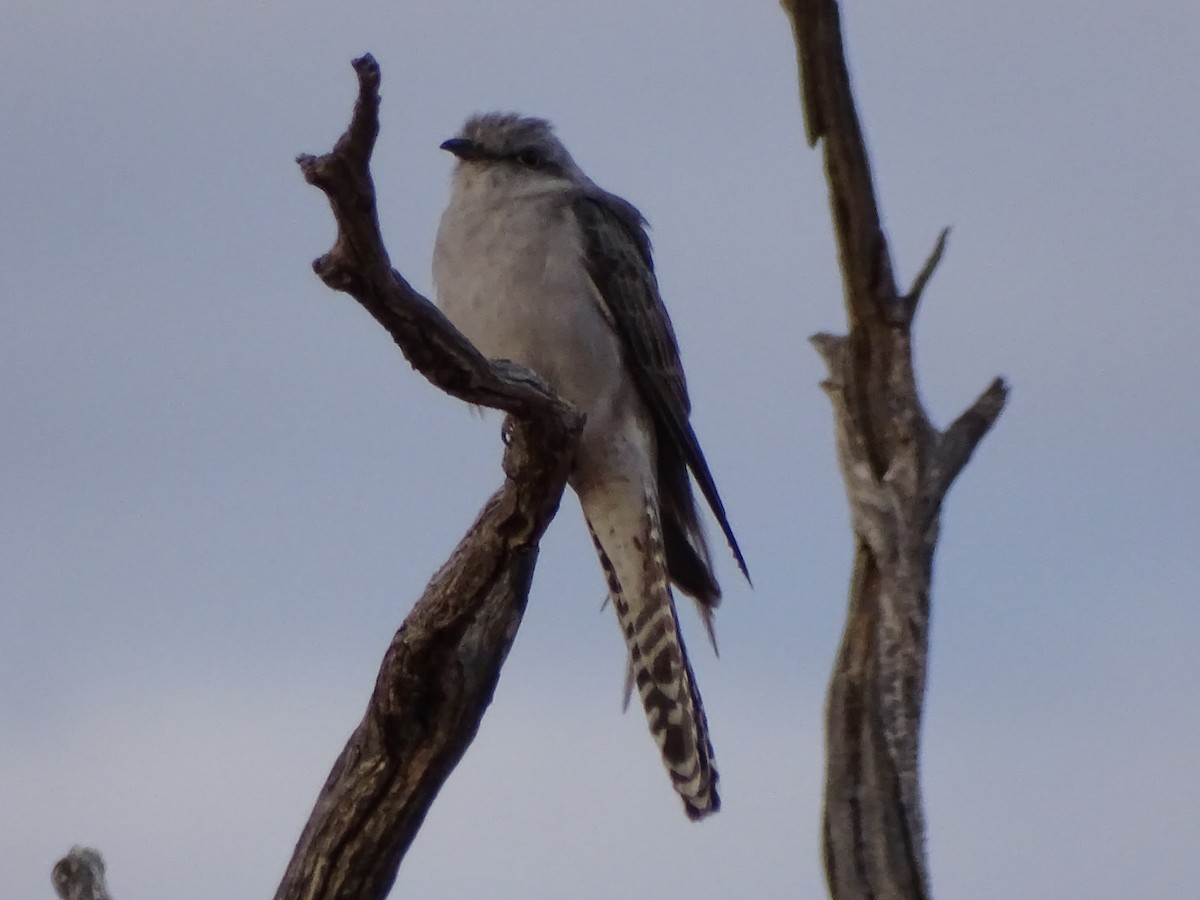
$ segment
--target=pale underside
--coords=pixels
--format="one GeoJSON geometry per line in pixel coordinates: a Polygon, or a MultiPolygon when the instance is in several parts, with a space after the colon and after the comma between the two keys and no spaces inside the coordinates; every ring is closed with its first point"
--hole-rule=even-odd
{"type": "MultiPolygon", "coordinates": [[[[670,590],[659,498],[657,424],[626,364],[627,353],[611,309],[585,265],[585,241],[571,202],[571,184],[561,179],[530,179],[527,184],[498,183],[484,166],[459,165],[450,204],[440,226],[433,262],[438,304],[454,324],[489,358],[506,358],[530,367],[587,416],[571,484],[578,496],[598,551],[627,647],[632,677],[673,783],[693,818],[715,810],[719,803],[706,722],[679,630],[670,590]]],[[[707,562],[707,549],[701,546],[696,557],[707,562]]]]}

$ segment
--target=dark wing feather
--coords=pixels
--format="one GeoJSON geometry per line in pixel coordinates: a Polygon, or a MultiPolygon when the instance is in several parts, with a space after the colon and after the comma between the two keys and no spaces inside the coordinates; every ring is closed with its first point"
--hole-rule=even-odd
{"type": "Polygon", "coordinates": [[[720,598],[684,467],[689,468],[714,514],[745,577],[750,575],[689,418],[691,408],[674,329],[660,297],[643,216],[631,203],[593,186],[578,193],[573,206],[582,231],[587,268],[611,315],[635,381],[657,424],[659,451],[659,479],[668,567],[679,587],[711,607],[720,598]]]}

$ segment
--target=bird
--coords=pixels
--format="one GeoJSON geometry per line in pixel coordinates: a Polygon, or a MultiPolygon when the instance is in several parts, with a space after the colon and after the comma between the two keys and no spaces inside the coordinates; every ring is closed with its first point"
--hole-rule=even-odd
{"type": "Polygon", "coordinates": [[[714,648],[713,612],[722,598],[688,474],[694,478],[748,582],[749,572],[690,420],[691,406],[674,329],[659,292],[645,218],[633,204],[599,187],[580,169],[547,120],[503,111],[474,115],[440,147],[456,156],[448,204],[438,226],[432,262],[436,303],[449,320],[489,359],[506,359],[531,369],[586,417],[568,482],[579,499],[625,641],[630,685],[636,685],[652,735],[688,817],[695,821],[719,810],[718,776],[707,721],[676,614],[671,584],[694,599],[714,648]]]}

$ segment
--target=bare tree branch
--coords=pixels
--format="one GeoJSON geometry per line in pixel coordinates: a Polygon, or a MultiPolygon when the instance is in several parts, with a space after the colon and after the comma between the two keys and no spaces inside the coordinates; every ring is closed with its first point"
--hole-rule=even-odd
{"type": "Polygon", "coordinates": [[[349,293],[386,328],[411,364],[436,386],[463,400],[508,411],[504,482],[408,616],[385,655],[367,711],[330,773],[277,893],[276,900],[369,900],[386,896],[402,858],[437,793],[475,735],[523,614],[541,537],[557,509],[578,440],[582,419],[530,372],[508,363],[490,363],[391,267],[379,231],[374,189],[368,166],[378,127],[380,69],[369,55],[354,62],[360,89],[350,126],[327,156],[298,158],[304,177],[327,194],[339,228],[333,249],[314,263],[314,270],[330,287],[349,293]]]}
{"type": "Polygon", "coordinates": [[[904,315],[903,320],[892,324],[909,324],[914,316],[924,289],[943,257],[949,233],[949,227],[942,230],[934,247],[922,268],[915,279],[909,291],[904,297],[904,315]]]}
{"type": "Polygon", "coordinates": [[[803,106],[809,143],[821,142],[844,286],[849,333],[845,338],[821,333],[812,339],[830,371],[822,386],[832,401],[839,462],[846,486],[856,547],[846,623],[826,703],[827,757],[824,822],[824,861],[829,890],[834,900],[921,900],[930,896],[918,767],[920,722],[925,686],[931,573],[942,502],[953,480],[1003,408],[1008,390],[999,378],[942,434],[929,422],[917,392],[912,359],[910,326],[920,298],[945,249],[945,231],[906,296],[898,294],[843,51],[836,0],[781,0],[796,41],[803,106]]]}
{"type": "Polygon", "coordinates": [[[62,900],[111,900],[105,880],[105,866],[100,854],[94,849],[76,846],[54,866],[51,877],[56,892],[62,900]]]}
{"type": "Polygon", "coordinates": [[[1002,379],[997,378],[986,388],[971,406],[961,414],[943,433],[938,459],[945,468],[939,473],[941,477],[941,493],[945,493],[959,473],[969,460],[979,442],[992,426],[1003,409],[1007,395],[1007,387],[1002,379]]]}

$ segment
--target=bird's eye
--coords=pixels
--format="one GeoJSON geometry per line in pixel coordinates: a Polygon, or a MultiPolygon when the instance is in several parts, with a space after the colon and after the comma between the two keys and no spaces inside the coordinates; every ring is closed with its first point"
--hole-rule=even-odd
{"type": "Polygon", "coordinates": [[[544,161],[540,153],[536,149],[528,148],[520,152],[517,157],[517,161],[523,165],[533,169],[541,168],[544,161]]]}

